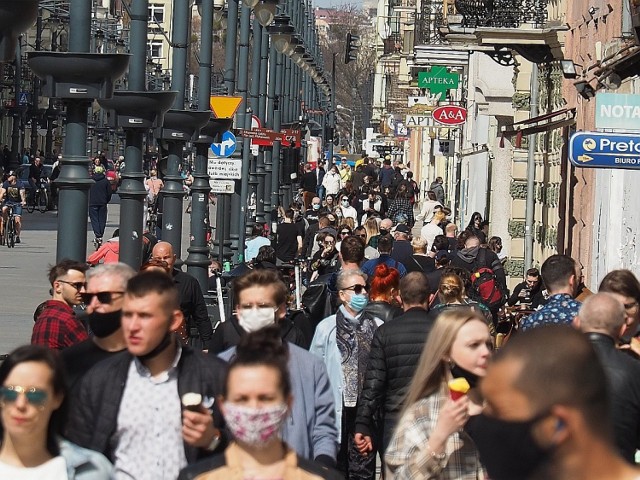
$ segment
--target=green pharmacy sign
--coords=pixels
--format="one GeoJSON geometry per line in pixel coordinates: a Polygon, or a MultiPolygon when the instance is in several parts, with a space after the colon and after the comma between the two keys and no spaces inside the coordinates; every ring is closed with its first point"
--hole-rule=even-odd
{"type": "Polygon", "coordinates": [[[437,100],[442,100],[447,91],[453,89],[458,89],[460,76],[458,73],[448,71],[447,67],[443,66],[432,66],[430,71],[418,72],[418,87],[428,89],[432,95],[437,95],[437,100]]]}

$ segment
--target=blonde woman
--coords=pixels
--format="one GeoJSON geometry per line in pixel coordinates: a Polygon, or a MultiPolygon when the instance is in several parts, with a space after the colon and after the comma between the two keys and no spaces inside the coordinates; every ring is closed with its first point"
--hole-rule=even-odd
{"type": "Polygon", "coordinates": [[[464,480],[474,480],[486,478],[474,443],[463,429],[470,415],[478,414],[482,409],[482,401],[476,389],[479,378],[485,375],[492,347],[490,334],[482,316],[469,309],[445,311],[437,319],[430,333],[408,391],[399,422],[385,455],[386,476],[395,480],[413,479],[464,480]],[[450,398],[447,382],[456,377],[465,377],[472,388],[466,395],[454,401],[450,398]]]}
{"type": "Polygon", "coordinates": [[[380,234],[379,223],[379,218],[371,217],[366,220],[363,226],[364,226],[367,235],[366,240],[366,244],[373,247],[373,248],[377,248],[377,238],[380,234]],[[372,244],[372,239],[375,239],[375,244],[376,245],[372,244]]]}
{"type": "Polygon", "coordinates": [[[449,269],[442,274],[438,290],[438,296],[440,303],[431,307],[434,313],[442,312],[448,310],[467,307],[481,314],[484,318],[491,331],[492,335],[494,334],[493,318],[489,309],[481,303],[469,299],[466,295],[465,280],[471,281],[469,278],[465,279],[460,275],[465,272],[457,272],[461,269],[454,271],[449,269]]]}

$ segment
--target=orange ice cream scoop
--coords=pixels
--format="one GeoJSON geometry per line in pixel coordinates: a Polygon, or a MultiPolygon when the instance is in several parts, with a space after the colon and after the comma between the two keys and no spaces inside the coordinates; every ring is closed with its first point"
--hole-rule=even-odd
{"type": "Polygon", "coordinates": [[[455,401],[466,394],[469,390],[470,386],[468,382],[465,378],[460,377],[449,381],[448,383],[451,399],[455,401]]]}

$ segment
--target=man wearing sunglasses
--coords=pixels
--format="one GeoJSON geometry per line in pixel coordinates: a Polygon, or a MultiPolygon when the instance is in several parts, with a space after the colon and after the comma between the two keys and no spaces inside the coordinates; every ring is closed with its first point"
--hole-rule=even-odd
{"type": "Polygon", "coordinates": [[[72,389],[84,374],[100,361],[126,349],[126,345],[121,327],[121,315],[127,281],[137,273],[131,267],[123,263],[111,263],[100,265],[86,272],[86,291],[81,296],[86,307],[87,321],[93,337],[62,351],[62,356],[67,369],[69,385],[72,389]]]}
{"type": "Polygon", "coordinates": [[[66,259],[52,267],[49,272],[49,280],[52,287],[52,299],[47,301],[34,326],[30,343],[40,345],[53,349],[60,350],[82,342],[88,338],[86,329],[76,316],[72,306],[79,305],[82,301],[81,294],[85,292],[85,278],[86,264],[66,259]]]}

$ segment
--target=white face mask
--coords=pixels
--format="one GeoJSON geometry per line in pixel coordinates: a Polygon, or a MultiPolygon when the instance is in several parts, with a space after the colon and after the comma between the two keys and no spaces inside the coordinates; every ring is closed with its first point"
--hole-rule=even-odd
{"type": "Polygon", "coordinates": [[[257,331],[263,328],[275,324],[275,310],[270,307],[261,307],[259,308],[249,308],[239,309],[236,314],[239,324],[245,331],[249,333],[257,331]]]}

